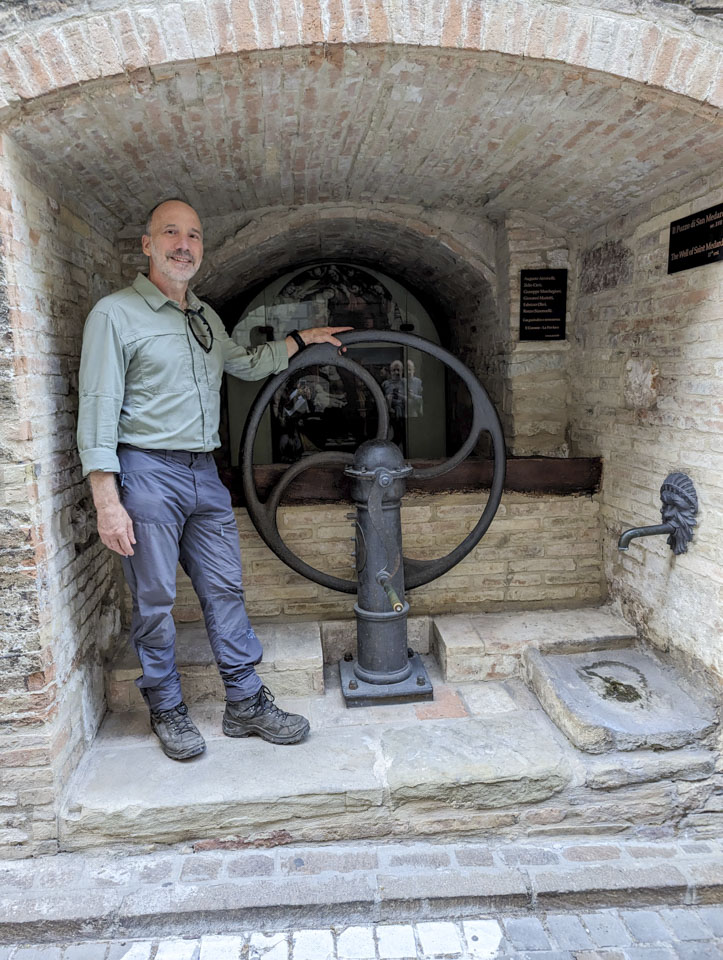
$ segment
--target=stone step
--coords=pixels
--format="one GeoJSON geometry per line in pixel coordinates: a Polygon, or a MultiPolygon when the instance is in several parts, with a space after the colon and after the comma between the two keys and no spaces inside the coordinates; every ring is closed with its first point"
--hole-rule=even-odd
{"type": "Polygon", "coordinates": [[[563,653],[572,653],[580,650],[630,646],[636,639],[636,630],[608,606],[567,610],[528,610],[516,612],[436,616],[433,621],[432,648],[440,664],[445,681],[497,680],[521,675],[523,652],[531,647],[563,653]]]}
{"type": "MultiPolygon", "coordinates": [[[[324,688],[323,659],[319,624],[315,622],[261,624],[255,629],[264,648],[264,659],[257,669],[262,680],[277,696],[302,697],[322,693],[324,688]]],[[[224,699],[224,691],[203,623],[177,623],[176,660],[182,683],[184,700],[190,703],[224,699]]],[[[140,671],[136,655],[127,640],[107,669],[106,692],[109,711],[120,712],[144,708],[143,700],[134,682],[140,671]]]]}
{"type": "Polygon", "coordinates": [[[95,741],[71,781],[60,816],[62,849],[73,850],[119,842],[172,844],[216,837],[242,837],[244,843],[352,839],[377,836],[471,830],[518,822],[521,808],[549,800],[570,784],[574,753],[519,682],[519,701],[500,689],[494,697],[466,696],[442,683],[431,657],[426,662],[435,686],[435,702],[345,709],[335,667],[328,668],[325,695],[301,700],[281,700],[282,707],[309,715],[313,732],[303,744],[276,747],[257,738],[229,739],[221,734],[222,703],[197,704],[191,713],[208,742],[206,754],[183,764],[165,758],[143,712],[108,714],[95,741]]]}
{"type": "Polygon", "coordinates": [[[147,711],[108,713],[94,742],[69,783],[60,814],[61,850],[80,850],[119,844],[128,847],[195,843],[200,849],[359,840],[375,838],[446,838],[476,834],[507,841],[555,835],[618,835],[638,829],[693,829],[720,834],[715,792],[715,752],[704,748],[616,750],[599,757],[579,752],[555,725],[521,679],[446,684],[433,657],[423,658],[434,687],[434,701],[346,709],[335,664],[326,668],[323,695],[279,701],[282,708],[309,716],[312,731],[306,743],[276,747],[255,738],[233,740],[221,735],[222,701],[212,700],[192,705],[192,715],[207,741],[207,753],[183,764],[166,759],[149,728],[147,711]]]}

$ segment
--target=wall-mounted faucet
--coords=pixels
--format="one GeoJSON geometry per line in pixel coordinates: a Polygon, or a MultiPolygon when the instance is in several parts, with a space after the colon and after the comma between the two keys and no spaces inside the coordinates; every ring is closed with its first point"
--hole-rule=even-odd
{"type": "Polygon", "coordinates": [[[687,475],[682,473],[672,473],[665,480],[661,487],[660,494],[662,503],[661,510],[662,524],[633,528],[625,531],[618,540],[618,550],[627,550],[630,542],[638,537],[668,534],[668,544],[676,555],[687,552],[687,546],[692,538],[698,509],[698,499],[693,483],[687,475]]]}

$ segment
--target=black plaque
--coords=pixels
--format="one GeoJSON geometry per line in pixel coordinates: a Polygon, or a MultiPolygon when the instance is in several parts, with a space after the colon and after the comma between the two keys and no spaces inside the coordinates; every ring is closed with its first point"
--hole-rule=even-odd
{"type": "Polygon", "coordinates": [[[672,222],[670,228],[668,263],[668,274],[696,267],[723,259],[723,203],[672,222]]]}
{"type": "Polygon", "coordinates": [[[568,269],[522,269],[521,273],[520,288],[520,341],[565,340],[567,281],[568,269]]]}

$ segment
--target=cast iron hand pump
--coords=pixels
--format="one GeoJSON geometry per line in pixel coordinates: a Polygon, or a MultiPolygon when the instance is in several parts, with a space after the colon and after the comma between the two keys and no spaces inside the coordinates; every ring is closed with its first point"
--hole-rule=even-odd
{"type": "Polygon", "coordinates": [[[385,396],[371,373],[327,343],[312,346],[295,356],[287,369],[264,384],[249,414],[241,444],[243,487],[250,518],[264,541],[289,567],[315,582],[332,589],[358,595],[355,611],[357,619],[358,647],[356,660],[345,658],[340,665],[343,692],[348,706],[383,702],[390,703],[432,698],[432,688],[420,659],[407,646],[405,588],[419,587],[443,575],[468,555],[484,536],[500,504],[505,474],[505,447],[500,421],[483,387],[467,367],[445,349],[416,336],[393,332],[358,331],[341,334],[340,339],[345,346],[383,342],[418,350],[441,361],[462,379],[471,396],[473,416],[469,435],[455,455],[440,464],[418,469],[406,463],[398,446],[388,440],[389,416],[385,396]],[[303,458],[287,468],[263,504],[260,500],[254,483],[253,448],[260,422],[275,393],[301,369],[319,365],[334,365],[355,375],[364,383],[376,404],[378,419],[376,439],[363,442],[355,453],[323,452],[303,458]],[[457,547],[441,558],[429,560],[409,559],[402,555],[400,504],[409,475],[418,480],[433,479],[450,471],[470,455],[484,432],[490,435],[494,460],[493,476],[487,502],[476,525],[457,547]],[[356,555],[357,581],[334,576],[312,567],[290,550],[279,533],[276,516],[283,495],[294,479],[309,468],[338,463],[352,480],[352,497],[356,505],[356,555]]]}

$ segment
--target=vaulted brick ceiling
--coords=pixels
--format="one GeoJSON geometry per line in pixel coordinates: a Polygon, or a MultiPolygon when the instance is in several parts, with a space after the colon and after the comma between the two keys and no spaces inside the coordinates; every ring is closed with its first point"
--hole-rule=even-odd
{"type": "Polygon", "coordinates": [[[583,69],[499,55],[411,48],[364,46],[296,49],[249,54],[162,68],[86,85],[51,100],[36,101],[15,117],[10,132],[59,182],[69,197],[80,196],[117,231],[125,224],[138,224],[158,196],[179,193],[189,198],[206,220],[272,207],[343,201],[408,203],[456,208],[467,213],[495,216],[512,207],[553,219],[561,229],[575,231],[619,213],[638,201],[675,189],[713,169],[723,155],[723,125],[717,113],[686,99],[583,69]]]}

